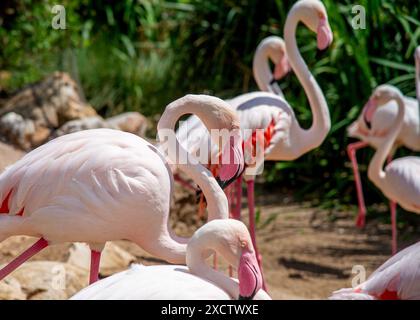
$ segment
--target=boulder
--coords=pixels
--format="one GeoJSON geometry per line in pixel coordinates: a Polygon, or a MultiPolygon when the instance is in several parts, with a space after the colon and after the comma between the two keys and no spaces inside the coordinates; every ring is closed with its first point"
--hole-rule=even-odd
{"type": "Polygon", "coordinates": [[[139,136],[144,137],[149,126],[149,122],[147,118],[141,114],[137,112],[126,112],[110,118],[106,119],[106,122],[113,127],[117,128],[123,131],[135,134],[139,136]]]}
{"type": "Polygon", "coordinates": [[[76,132],[89,129],[108,128],[117,129],[109,124],[99,116],[92,116],[81,119],[75,120],[70,121],[66,123],[58,129],[51,135],[51,139],[67,134],[76,132]]]}
{"type": "Polygon", "coordinates": [[[62,126],[66,122],[87,117],[96,116],[96,111],[89,105],[84,102],[81,96],[81,92],[76,83],[67,73],[60,72],[56,72],[43,80],[25,87],[14,94],[3,103],[0,109],[0,137],[5,140],[25,150],[32,149],[47,141],[52,131],[62,126]]]}
{"type": "Polygon", "coordinates": [[[67,299],[88,285],[88,276],[86,271],[82,269],[67,263],[52,261],[32,261],[25,263],[4,279],[7,286],[0,287],[0,297],[4,297],[8,299],[47,300],[67,299]]]}

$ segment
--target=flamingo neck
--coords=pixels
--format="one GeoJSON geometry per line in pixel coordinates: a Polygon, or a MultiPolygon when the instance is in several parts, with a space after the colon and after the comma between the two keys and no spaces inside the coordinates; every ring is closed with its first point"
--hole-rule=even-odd
{"type": "MultiPolygon", "coordinates": [[[[219,250],[215,250],[209,243],[211,239],[208,237],[194,237],[189,243],[187,249],[187,258],[186,256],[187,265],[191,273],[213,283],[224,291],[233,299],[238,299],[239,295],[239,284],[235,281],[224,274],[214,269],[207,265],[205,260],[210,256],[216,252],[224,254],[219,250]]],[[[231,265],[235,265],[238,264],[232,261],[231,265]]]]}
{"type": "MultiPolygon", "coordinates": [[[[416,68],[415,73],[415,74],[416,94],[419,106],[420,109],[420,56],[416,56],[415,63],[416,68]]],[[[420,47],[419,46],[417,50],[420,51],[420,47]]]]}
{"type": "Polygon", "coordinates": [[[325,139],[330,129],[331,125],[330,116],[328,106],[322,91],[317,82],[309,70],[299,51],[296,40],[296,29],[298,24],[303,18],[303,7],[295,7],[287,16],[284,32],[284,37],[286,45],[286,50],[291,67],[301,83],[308,98],[313,117],[312,126],[308,129],[303,129],[296,122],[295,133],[290,136],[299,140],[299,147],[300,155],[319,146],[325,139]]]}
{"type": "Polygon", "coordinates": [[[405,108],[404,101],[402,95],[398,93],[394,97],[394,99],[397,103],[398,107],[398,111],[396,119],[391,127],[392,128],[388,134],[383,138],[383,142],[377,149],[369,165],[368,170],[368,178],[372,181],[377,185],[384,179],[386,178],[386,173],[383,169],[384,164],[388,156],[393,150],[394,145],[398,135],[401,130],[403,123],[405,112],[405,108]]]}
{"type": "Polygon", "coordinates": [[[253,61],[253,72],[254,78],[260,90],[266,92],[270,92],[280,96],[280,97],[284,98],[283,93],[277,83],[270,84],[273,80],[273,76],[274,77],[269,65],[269,40],[267,39],[262,42],[258,47],[255,53],[253,61]]]}
{"type": "Polygon", "coordinates": [[[170,104],[166,109],[161,118],[158,124],[158,132],[160,140],[163,141],[164,136],[161,131],[163,129],[170,129],[173,133],[167,143],[167,154],[169,158],[173,163],[177,164],[178,168],[191,178],[201,189],[207,201],[208,217],[208,221],[215,219],[226,219],[229,217],[228,202],[225,194],[209,170],[207,169],[194,158],[190,156],[184,148],[179,142],[174,132],[175,124],[180,117],[186,114],[196,114],[204,124],[209,131],[211,128],[209,123],[211,123],[210,119],[214,114],[210,112],[206,113],[209,109],[204,105],[195,105],[192,101],[178,99],[170,104]],[[181,165],[178,160],[178,159],[183,161],[181,165]]]}

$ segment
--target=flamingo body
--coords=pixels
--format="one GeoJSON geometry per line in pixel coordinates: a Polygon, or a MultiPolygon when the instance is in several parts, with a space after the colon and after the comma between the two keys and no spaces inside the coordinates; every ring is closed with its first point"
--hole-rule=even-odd
{"type": "Polygon", "coordinates": [[[164,217],[169,208],[171,177],[163,158],[151,144],[132,134],[110,129],[94,129],[71,134],[60,137],[31,152],[6,170],[0,177],[0,199],[4,199],[11,192],[7,205],[9,211],[6,215],[0,216],[0,241],[12,234],[25,234],[33,236],[41,236],[51,243],[78,241],[92,244],[103,243],[109,240],[128,239],[146,241],[159,228],[148,227],[141,236],[136,233],[142,225],[157,225],[166,222],[164,217]],[[23,210],[22,217],[16,218],[17,214],[23,210]],[[7,229],[1,228],[3,224],[7,224],[7,229]]]}
{"type": "Polygon", "coordinates": [[[348,288],[339,290],[333,293],[330,299],[339,300],[392,300],[398,299],[403,300],[420,300],[420,242],[406,248],[390,258],[381,266],[364,282],[359,285],[355,288],[348,288]]]}
{"type": "Polygon", "coordinates": [[[420,158],[418,157],[411,156],[396,159],[385,167],[386,179],[383,179],[380,187],[385,196],[397,203],[406,210],[420,214],[420,158]]]}

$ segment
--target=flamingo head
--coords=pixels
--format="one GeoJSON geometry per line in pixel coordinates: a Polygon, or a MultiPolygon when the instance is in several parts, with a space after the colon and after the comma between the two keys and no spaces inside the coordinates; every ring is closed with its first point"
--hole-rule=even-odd
{"type": "Polygon", "coordinates": [[[275,65],[273,75],[273,81],[277,81],[283,78],[287,74],[291,71],[291,66],[290,66],[286,51],[285,44],[284,40],[278,37],[268,37],[269,42],[268,55],[270,59],[275,65]]]}
{"type": "Polygon", "coordinates": [[[262,287],[262,277],[259,265],[257,259],[255,251],[253,249],[249,249],[249,243],[245,242],[241,242],[242,249],[238,269],[239,291],[239,300],[251,300],[255,295],[262,287]]]}
{"type": "Polygon", "coordinates": [[[301,13],[302,21],[309,29],[317,34],[317,43],[318,49],[322,51],[327,49],[331,44],[333,40],[333,34],[330,26],[328,21],[328,17],[326,9],[322,2],[318,0],[300,0],[294,5],[299,7],[301,13]]]}
{"type": "Polygon", "coordinates": [[[224,144],[220,157],[220,167],[219,176],[222,181],[228,181],[237,178],[243,172],[244,168],[244,158],[242,146],[243,141],[241,133],[239,128],[234,128],[229,131],[228,139],[224,144]]]}
{"type": "Polygon", "coordinates": [[[211,228],[215,231],[212,236],[213,239],[209,239],[208,243],[212,243],[212,249],[222,255],[230,265],[237,269],[238,273],[239,287],[239,300],[252,299],[255,295],[262,287],[262,277],[253,245],[250,234],[245,224],[235,219],[217,219],[209,222],[204,227],[211,228]]]}
{"type": "Polygon", "coordinates": [[[379,85],[374,91],[365,105],[362,112],[363,118],[368,128],[370,129],[373,117],[378,107],[384,105],[398,96],[401,95],[400,91],[396,88],[390,85],[379,85]]]}
{"type": "Polygon", "coordinates": [[[200,272],[198,268],[202,269],[202,264],[194,264],[198,256],[196,248],[202,253],[206,259],[211,253],[215,252],[219,254],[231,265],[238,270],[239,291],[229,291],[233,298],[244,299],[252,299],[262,287],[262,277],[249,231],[243,222],[235,219],[215,219],[208,222],[196,231],[188,244],[186,262],[192,273],[196,273],[200,272]]]}

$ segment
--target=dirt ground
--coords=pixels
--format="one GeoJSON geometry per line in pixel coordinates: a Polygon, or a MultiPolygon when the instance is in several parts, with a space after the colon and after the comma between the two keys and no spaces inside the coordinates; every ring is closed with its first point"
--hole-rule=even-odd
{"type": "MultiPolygon", "coordinates": [[[[353,265],[361,265],[365,267],[368,275],[388,258],[390,254],[390,226],[382,223],[377,219],[369,219],[366,228],[362,230],[356,229],[354,225],[354,212],[330,212],[307,207],[303,204],[292,204],[285,205],[282,198],[275,194],[267,196],[258,195],[256,199],[258,209],[261,213],[260,224],[257,234],[260,251],[263,257],[263,266],[269,292],[274,299],[323,299],[328,297],[331,292],[339,288],[351,286],[352,272],[353,265]]],[[[9,261],[32,243],[34,239],[23,237],[12,237],[0,244],[0,265],[9,261]]],[[[190,221],[196,222],[196,217],[191,217],[195,209],[193,204],[177,207],[179,221],[172,221],[178,234],[184,235],[191,233],[194,228],[188,225],[190,221]]],[[[69,244],[52,246],[37,255],[32,260],[46,260],[67,261],[69,244]]],[[[163,263],[163,261],[150,256],[134,244],[124,241],[117,241],[119,246],[134,255],[137,261],[146,265],[163,263]]],[[[399,243],[400,249],[420,239],[411,237],[408,241],[399,243]]],[[[243,217],[246,222],[245,198],[243,199],[243,217]]],[[[180,191],[174,196],[180,198],[183,193],[180,191]]]]}

